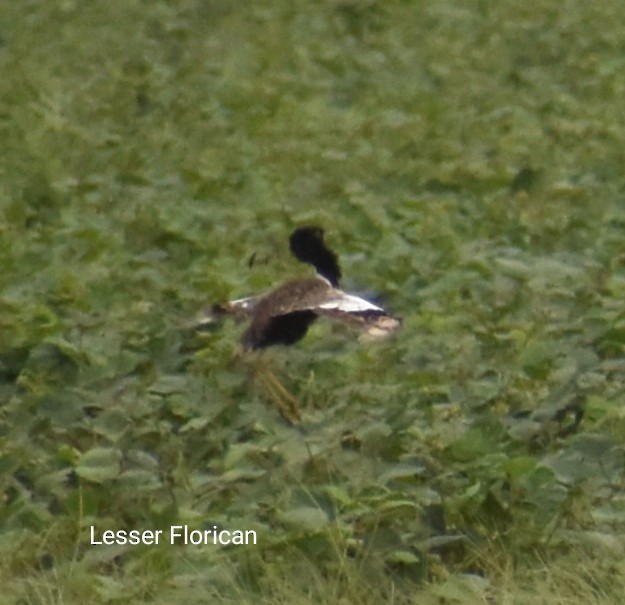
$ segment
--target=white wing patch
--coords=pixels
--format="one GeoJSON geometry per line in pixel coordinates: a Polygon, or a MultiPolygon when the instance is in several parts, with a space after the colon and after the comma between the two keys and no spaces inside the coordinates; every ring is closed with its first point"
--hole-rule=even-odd
{"type": "Polygon", "coordinates": [[[227,303],[228,306],[239,309],[243,311],[249,311],[254,307],[261,297],[259,296],[253,296],[240,299],[232,300],[227,303]]]}
{"type": "Polygon", "coordinates": [[[219,322],[221,318],[224,314],[230,314],[239,320],[249,317],[252,313],[254,308],[260,299],[260,296],[253,296],[240,299],[229,301],[223,304],[216,304],[200,313],[193,322],[189,325],[196,328],[203,328],[219,322]]]}
{"type": "Polygon", "coordinates": [[[335,310],[347,313],[353,313],[369,311],[377,311],[384,312],[383,309],[359,297],[338,291],[336,297],[315,306],[318,308],[328,310],[335,310]]]}

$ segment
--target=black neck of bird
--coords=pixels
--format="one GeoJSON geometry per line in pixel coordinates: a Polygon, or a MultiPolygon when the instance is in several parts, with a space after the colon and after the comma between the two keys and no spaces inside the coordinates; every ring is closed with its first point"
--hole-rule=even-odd
{"type": "Polygon", "coordinates": [[[334,252],[327,248],[324,242],[324,233],[322,229],[318,227],[302,227],[294,231],[290,237],[290,249],[294,256],[300,261],[314,266],[319,275],[323,276],[336,288],[339,284],[341,273],[337,256],[334,252]]]}

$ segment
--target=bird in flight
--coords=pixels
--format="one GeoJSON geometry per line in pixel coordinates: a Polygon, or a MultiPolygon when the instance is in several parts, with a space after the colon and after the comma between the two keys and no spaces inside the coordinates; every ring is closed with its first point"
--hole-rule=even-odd
{"type": "Polygon", "coordinates": [[[318,317],[326,317],[346,323],[361,331],[364,336],[371,338],[381,338],[396,332],[401,325],[401,319],[389,313],[382,308],[362,298],[345,292],[339,289],[341,274],[337,255],[325,245],[323,228],[315,226],[298,227],[291,235],[289,241],[291,253],[300,261],[312,265],[316,270],[317,276],[289,281],[264,294],[230,301],[225,303],[213,305],[207,314],[196,323],[197,327],[214,322],[221,315],[231,315],[240,319],[249,319],[250,323],[241,339],[244,350],[254,350],[276,345],[291,345],[303,338],[311,325],[318,317]]]}

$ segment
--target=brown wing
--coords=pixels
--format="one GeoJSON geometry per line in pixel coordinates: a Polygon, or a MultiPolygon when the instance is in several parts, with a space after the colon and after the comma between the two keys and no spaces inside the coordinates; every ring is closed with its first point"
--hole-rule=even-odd
{"type": "Polygon", "coordinates": [[[318,278],[311,278],[287,283],[266,295],[254,306],[251,324],[242,336],[242,344],[247,349],[254,349],[267,347],[276,344],[292,344],[300,340],[317,317],[315,306],[327,300],[329,294],[333,289],[326,281],[318,278]]]}

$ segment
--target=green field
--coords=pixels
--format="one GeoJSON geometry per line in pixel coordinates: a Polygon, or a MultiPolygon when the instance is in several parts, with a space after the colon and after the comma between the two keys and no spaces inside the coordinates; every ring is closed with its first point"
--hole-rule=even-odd
{"type": "Polygon", "coordinates": [[[620,604],[625,593],[625,52],[625,15],[620,2],[399,0],[119,1],[36,0],[2,3],[0,28],[0,605],[199,603],[327,605],[620,604]],[[310,274],[288,254],[288,234],[300,224],[321,224],[341,258],[345,288],[380,302],[403,319],[403,330],[391,340],[368,345],[347,329],[320,321],[298,345],[242,356],[237,345],[243,327],[230,322],[197,335],[187,322],[209,303],[260,292],[288,278],[310,274]],[[257,545],[91,545],[90,530],[165,530],[179,524],[202,530],[255,531],[257,545]],[[272,375],[297,399],[302,420],[293,426],[281,416],[272,375]]]}

